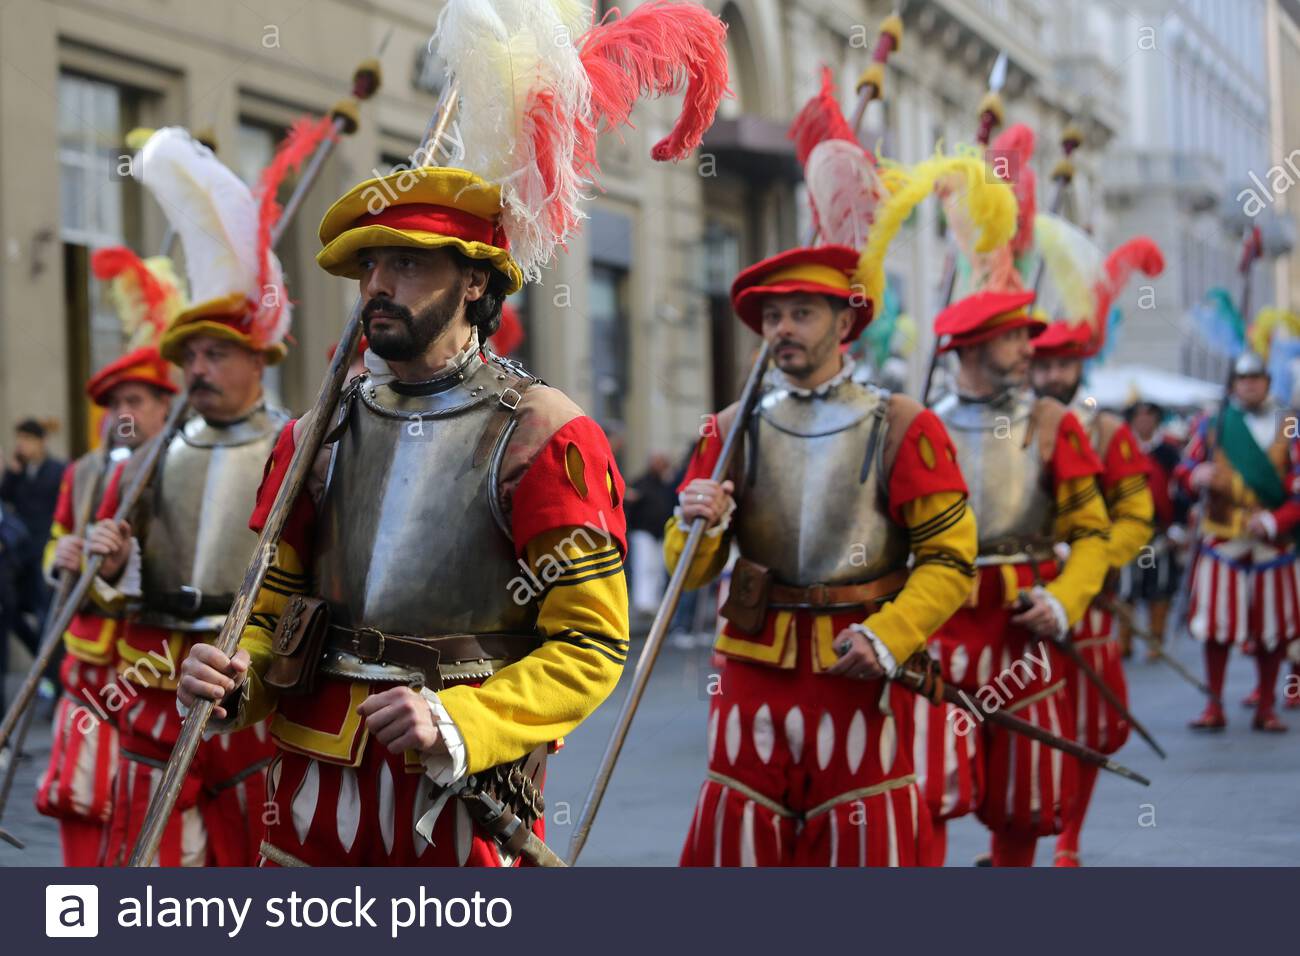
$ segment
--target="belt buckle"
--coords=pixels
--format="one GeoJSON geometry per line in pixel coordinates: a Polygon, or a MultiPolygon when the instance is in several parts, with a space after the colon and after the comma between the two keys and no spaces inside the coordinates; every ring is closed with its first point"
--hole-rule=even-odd
{"type": "Polygon", "coordinates": [[[197,615],[201,607],[203,595],[202,591],[194,586],[182,585],[177,592],[182,599],[188,598],[191,602],[191,606],[183,608],[183,612],[197,615]]]}
{"type": "Polygon", "coordinates": [[[385,638],[383,633],[374,627],[361,627],[354,630],[353,643],[354,652],[361,660],[369,662],[378,662],[384,660],[385,638]],[[367,655],[361,645],[361,639],[363,635],[373,635],[376,640],[374,656],[367,655]]]}
{"type": "Polygon", "coordinates": [[[813,607],[825,607],[829,601],[829,592],[828,587],[824,582],[810,586],[807,590],[809,602],[813,607]]]}

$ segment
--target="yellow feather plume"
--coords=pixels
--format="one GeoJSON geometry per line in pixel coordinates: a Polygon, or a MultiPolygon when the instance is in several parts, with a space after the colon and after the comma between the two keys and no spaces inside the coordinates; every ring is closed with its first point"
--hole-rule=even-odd
{"type": "Polygon", "coordinates": [[[1275,307],[1267,307],[1260,310],[1251,326],[1248,334],[1254,350],[1267,361],[1270,353],[1272,341],[1279,330],[1285,331],[1291,338],[1300,338],[1300,314],[1275,307]]]}
{"type": "Polygon", "coordinates": [[[932,194],[939,196],[957,241],[967,255],[988,253],[1008,243],[1016,231],[1018,207],[1013,190],[996,176],[975,150],[959,150],[954,156],[939,154],[911,167],[882,162],[879,171],[882,182],[890,194],[877,208],[875,225],[861,254],[854,282],[879,310],[884,287],[884,257],[902,225],[921,202],[932,194]]]}

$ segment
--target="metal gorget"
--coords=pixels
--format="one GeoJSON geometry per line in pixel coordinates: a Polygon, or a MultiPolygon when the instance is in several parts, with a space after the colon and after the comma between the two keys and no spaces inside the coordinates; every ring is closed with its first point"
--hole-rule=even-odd
{"type": "Polygon", "coordinates": [[[1027,392],[1015,391],[993,401],[974,401],[951,393],[938,402],[933,410],[945,425],[958,453],[958,460],[969,491],[969,501],[978,526],[979,564],[1013,563],[1031,558],[1044,558],[1050,555],[1054,503],[1043,465],[1037,432],[1030,437],[1034,399],[1027,392]]]}
{"type": "Polygon", "coordinates": [[[432,635],[447,633],[531,632],[541,592],[516,556],[498,495],[500,462],[515,427],[512,416],[502,427],[498,410],[514,410],[525,386],[514,372],[519,366],[474,352],[460,365],[428,383],[374,383],[368,374],[357,379],[345,397],[333,434],[338,433],[317,526],[315,574],[317,593],[329,603],[333,623],[354,628],[366,627],[393,634],[432,635]],[[489,429],[496,427],[489,454],[475,454],[489,429]]]}
{"type": "Polygon", "coordinates": [[[909,555],[908,533],[888,518],[884,494],[882,461],[889,393],[847,378],[820,395],[793,392],[774,378],[758,402],[747,428],[745,477],[736,518],[736,534],[742,555],[773,570],[781,582],[797,586],[864,582],[905,566],[909,555]]]}
{"type": "Polygon", "coordinates": [[[147,499],[148,514],[142,545],[143,623],[179,630],[208,630],[219,627],[231,600],[240,587],[258,537],[247,526],[267,459],[288,418],[286,412],[261,405],[239,422],[213,425],[200,416],[191,417],[169,443],[147,499]]]}

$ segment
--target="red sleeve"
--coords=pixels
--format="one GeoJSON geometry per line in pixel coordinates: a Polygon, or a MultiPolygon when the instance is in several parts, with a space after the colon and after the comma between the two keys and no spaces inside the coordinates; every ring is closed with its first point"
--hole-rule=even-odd
{"type": "Polygon", "coordinates": [[[554,433],[531,463],[516,487],[511,502],[511,521],[516,553],[523,557],[528,543],[540,534],[562,527],[585,526],[607,535],[626,555],[626,521],[623,508],[625,486],[604,432],[591,417],[582,416],[572,419],[554,433]],[[581,455],[583,470],[580,483],[571,475],[566,463],[571,447],[581,455]]]}
{"type": "Polygon", "coordinates": [[[97,511],[94,516],[95,521],[113,518],[118,509],[121,495],[121,481],[127,462],[119,462],[111,471],[97,511]]]}
{"type": "Polygon", "coordinates": [[[76,519],[73,506],[72,497],[76,462],[72,461],[65,467],[61,481],[59,493],[53,518],[54,522],[69,533],[73,532],[76,519]]]}
{"type": "Polygon", "coordinates": [[[1104,489],[1108,491],[1124,479],[1137,475],[1150,475],[1150,463],[1147,457],[1141,450],[1128,425],[1122,423],[1112,436],[1108,447],[1105,451],[1104,468],[1102,482],[1104,489]]]}
{"type": "MultiPolygon", "coordinates": [[[[295,449],[294,430],[295,422],[291,421],[283,429],[264,467],[264,474],[257,493],[255,505],[249,521],[250,530],[260,534],[268,518],[276,497],[288,472],[295,449]]],[[[298,497],[285,523],[282,539],[305,559],[310,546],[310,534],[315,520],[315,508],[310,495],[304,490],[298,497]]]]}
{"type": "Polygon", "coordinates": [[[1080,422],[1072,412],[1066,412],[1059,424],[1052,457],[1053,480],[1056,487],[1066,481],[1089,476],[1100,476],[1104,469],[1080,422]]]}
{"type": "Polygon", "coordinates": [[[683,479],[677,490],[679,493],[692,481],[699,479],[711,479],[722,449],[724,437],[721,433],[717,415],[709,415],[701,430],[701,436],[689,462],[683,479]]]}
{"type": "Polygon", "coordinates": [[[896,523],[904,524],[902,507],[919,498],[937,493],[956,492],[966,495],[968,490],[957,461],[957,453],[943,424],[931,410],[922,410],[914,419],[907,430],[892,466],[888,487],[890,516],[896,523]]]}

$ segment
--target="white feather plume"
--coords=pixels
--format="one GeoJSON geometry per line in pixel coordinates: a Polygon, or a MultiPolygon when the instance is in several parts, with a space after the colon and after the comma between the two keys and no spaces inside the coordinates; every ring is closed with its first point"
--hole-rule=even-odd
{"type": "Polygon", "coordinates": [[[869,157],[857,143],[836,139],[822,141],[809,153],[805,167],[805,180],[817,218],[821,243],[845,245],[857,250],[865,247],[878,205],[885,194],[884,188],[869,157]]]}
{"type": "Polygon", "coordinates": [[[198,304],[240,292],[250,301],[250,325],[259,348],[282,341],[288,330],[291,312],[280,263],[269,249],[267,288],[258,288],[258,205],[247,185],[183,128],[167,127],[157,130],[146,142],[132,168],[133,175],[152,193],[182,243],[192,303],[198,304]]]}
{"type": "MultiPolygon", "coordinates": [[[[554,182],[548,186],[542,174],[534,138],[526,123],[536,90],[548,90],[557,115],[579,117],[589,113],[590,82],[577,50],[575,32],[584,30],[591,14],[578,15],[579,4],[570,0],[448,0],[437,23],[438,51],[450,76],[459,79],[461,105],[458,122],[460,147],[454,161],[502,187],[502,225],[510,240],[512,254],[528,279],[536,279],[551,256],[557,240],[562,243],[572,225],[547,222],[546,212],[552,208],[577,209],[585,184],[570,161],[552,170],[554,182]]],[[[551,142],[553,155],[572,156],[578,143],[576,127],[569,124],[559,126],[559,142],[551,142]]]]}

